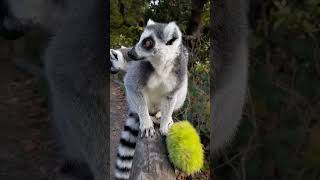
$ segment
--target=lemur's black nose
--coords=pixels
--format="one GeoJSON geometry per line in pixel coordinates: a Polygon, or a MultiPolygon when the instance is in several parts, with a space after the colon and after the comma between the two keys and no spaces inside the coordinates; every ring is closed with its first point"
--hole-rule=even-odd
{"type": "Polygon", "coordinates": [[[135,50],[135,47],[134,47],[129,51],[128,52],[128,57],[134,60],[139,60],[137,58],[137,54],[135,50]]]}
{"type": "Polygon", "coordinates": [[[127,52],[129,58],[130,58],[135,61],[142,60],[146,58],[144,57],[139,57],[135,49],[135,47],[133,47],[129,52],[128,50],[128,54],[127,52]]]}

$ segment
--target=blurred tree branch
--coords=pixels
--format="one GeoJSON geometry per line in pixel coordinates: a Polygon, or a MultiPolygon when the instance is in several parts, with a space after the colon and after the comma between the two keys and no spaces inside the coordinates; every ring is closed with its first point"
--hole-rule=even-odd
{"type": "Polygon", "coordinates": [[[189,48],[192,48],[194,45],[193,40],[197,40],[201,35],[203,30],[207,30],[210,28],[208,27],[203,27],[202,23],[201,23],[204,6],[208,1],[209,0],[192,0],[192,4],[191,15],[190,19],[187,25],[186,32],[185,40],[186,44],[189,48]]]}

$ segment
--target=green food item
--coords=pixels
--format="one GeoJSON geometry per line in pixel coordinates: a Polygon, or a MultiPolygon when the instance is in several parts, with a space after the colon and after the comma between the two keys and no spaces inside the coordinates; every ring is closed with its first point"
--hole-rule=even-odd
{"type": "Polygon", "coordinates": [[[189,175],[194,173],[199,172],[203,165],[203,161],[204,155],[202,146],[199,135],[193,126],[187,121],[179,121],[181,122],[174,123],[170,128],[166,140],[167,149],[169,153],[169,158],[172,164],[178,169],[189,175]]]}

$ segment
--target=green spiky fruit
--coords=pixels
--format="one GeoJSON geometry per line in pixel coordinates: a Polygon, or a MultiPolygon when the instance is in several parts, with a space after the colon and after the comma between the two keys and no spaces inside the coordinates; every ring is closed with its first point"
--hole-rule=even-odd
{"type": "Polygon", "coordinates": [[[203,150],[199,135],[192,125],[187,121],[181,121],[174,124],[170,128],[166,140],[167,149],[169,154],[169,158],[172,164],[178,169],[182,171],[186,174],[189,175],[194,173],[200,171],[203,165],[203,150]]]}

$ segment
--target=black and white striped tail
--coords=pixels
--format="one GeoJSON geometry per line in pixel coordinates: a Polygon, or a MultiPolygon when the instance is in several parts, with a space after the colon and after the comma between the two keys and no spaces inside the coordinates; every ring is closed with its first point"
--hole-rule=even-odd
{"type": "Polygon", "coordinates": [[[125,180],[129,179],[130,174],[130,170],[132,166],[133,157],[134,157],[135,148],[137,140],[139,129],[139,118],[137,114],[131,113],[130,112],[128,119],[127,119],[125,124],[124,129],[121,133],[120,144],[118,148],[117,155],[116,165],[115,170],[115,178],[119,180],[121,179],[125,180]]]}

